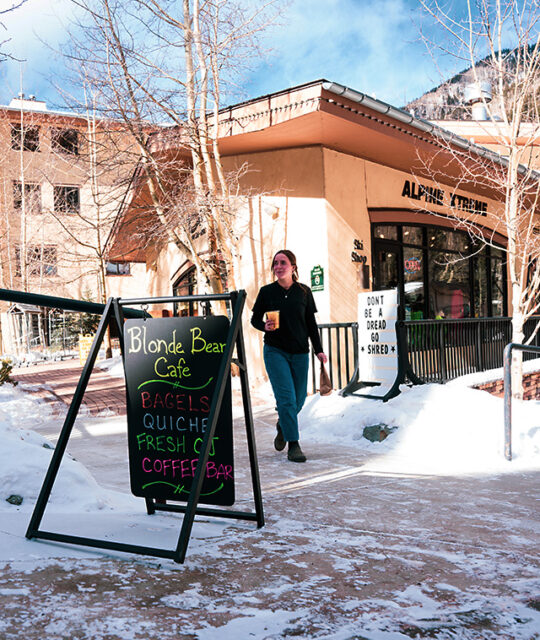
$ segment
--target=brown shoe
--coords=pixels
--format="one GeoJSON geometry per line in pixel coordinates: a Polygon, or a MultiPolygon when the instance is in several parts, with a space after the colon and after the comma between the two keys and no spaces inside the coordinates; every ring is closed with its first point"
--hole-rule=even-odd
{"type": "Polygon", "coordinates": [[[289,446],[287,458],[291,461],[300,463],[302,462],[306,462],[307,458],[302,451],[297,440],[293,442],[289,442],[289,446]]]}

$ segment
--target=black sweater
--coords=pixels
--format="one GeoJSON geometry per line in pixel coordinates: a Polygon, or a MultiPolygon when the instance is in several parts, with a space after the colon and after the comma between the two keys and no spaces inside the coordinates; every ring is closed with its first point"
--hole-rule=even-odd
{"type": "Polygon", "coordinates": [[[280,286],[277,281],[261,288],[254,305],[251,323],[257,329],[265,332],[264,343],[290,353],[309,353],[309,340],[310,338],[315,353],[321,353],[323,350],[315,318],[316,308],[311,289],[305,285],[296,282],[287,290],[280,286]],[[265,331],[264,316],[265,312],[277,310],[280,312],[279,329],[272,331],[265,331]]]}

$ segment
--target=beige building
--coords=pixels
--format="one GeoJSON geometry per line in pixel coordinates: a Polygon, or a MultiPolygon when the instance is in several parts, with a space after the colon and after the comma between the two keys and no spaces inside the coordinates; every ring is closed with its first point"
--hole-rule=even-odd
{"type": "MultiPolygon", "coordinates": [[[[407,318],[434,318],[442,310],[447,318],[502,316],[508,314],[508,291],[504,252],[506,241],[501,224],[501,192],[470,170],[481,165],[486,172],[501,169],[501,156],[472,144],[467,140],[366,95],[331,82],[319,81],[232,106],[222,111],[219,146],[226,169],[249,166],[240,183],[245,197],[240,198],[235,224],[239,235],[239,287],[247,289],[250,308],[261,285],[270,281],[270,261],[276,250],[287,246],[297,255],[301,280],[312,285],[312,275],[322,275],[323,286],[314,293],[320,322],[356,321],[358,292],[398,286],[407,318]],[[473,222],[478,230],[492,240],[491,246],[480,246],[464,230],[463,221],[473,222]]],[[[172,244],[155,243],[142,250],[132,240],[144,202],[144,188],[134,192],[119,215],[109,247],[110,254],[144,262],[146,270],[144,290],[152,296],[197,290],[192,265],[172,244]]],[[[260,345],[258,331],[245,331],[255,353],[260,345]]]]}
{"type": "MultiPolygon", "coordinates": [[[[507,155],[508,151],[504,143],[506,132],[506,126],[502,121],[481,120],[455,120],[433,121],[436,125],[454,133],[468,140],[474,144],[480,145],[502,155],[507,155]]],[[[520,134],[517,139],[517,143],[523,150],[523,155],[520,161],[527,166],[540,170],[540,123],[524,123],[521,127],[520,134]]]]}
{"type": "MultiPolygon", "coordinates": [[[[0,107],[0,287],[5,289],[98,301],[109,295],[128,295],[136,290],[137,275],[145,271],[143,267],[127,263],[105,265],[105,274],[101,270],[103,249],[114,215],[125,189],[120,176],[129,177],[133,167],[127,159],[127,147],[120,133],[106,138],[101,123],[70,113],[50,111],[44,102],[22,97],[11,101],[9,106],[0,107]],[[111,155],[111,140],[122,148],[126,158],[126,167],[113,167],[107,162],[111,155]]],[[[13,353],[44,347],[49,341],[48,310],[2,302],[2,353],[13,353]]]]}

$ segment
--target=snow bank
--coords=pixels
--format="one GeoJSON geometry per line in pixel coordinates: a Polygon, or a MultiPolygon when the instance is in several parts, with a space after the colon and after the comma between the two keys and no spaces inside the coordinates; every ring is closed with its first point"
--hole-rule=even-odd
{"type": "Polygon", "coordinates": [[[429,384],[411,388],[402,387],[400,395],[386,403],[380,401],[351,396],[344,398],[335,392],[325,397],[315,395],[309,398],[300,415],[300,425],[303,441],[334,443],[355,447],[367,454],[376,456],[368,465],[401,472],[443,474],[498,473],[527,469],[540,469],[540,402],[513,402],[513,461],[504,459],[504,401],[480,390],[472,389],[460,384],[449,385],[429,384]],[[363,437],[364,427],[379,424],[397,427],[384,441],[373,443],[363,437]]]}
{"type": "MultiPolygon", "coordinates": [[[[45,424],[53,419],[51,406],[41,400],[26,393],[19,387],[6,384],[0,387],[0,440],[2,444],[2,464],[0,472],[0,511],[13,508],[6,500],[12,496],[17,496],[23,499],[23,505],[28,508],[37,498],[53,453],[53,443],[29,428],[45,424]]],[[[111,493],[102,490],[84,466],[67,454],[63,458],[50,500],[50,505],[57,510],[65,510],[90,511],[110,506],[107,496],[111,493]]]]}

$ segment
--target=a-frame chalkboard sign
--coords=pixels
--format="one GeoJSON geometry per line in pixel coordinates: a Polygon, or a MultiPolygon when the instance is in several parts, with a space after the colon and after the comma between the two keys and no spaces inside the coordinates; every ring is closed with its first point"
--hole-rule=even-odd
{"type": "Polygon", "coordinates": [[[199,515],[255,521],[258,527],[265,526],[245,352],[241,321],[246,295],[245,290],[226,294],[134,299],[110,298],[106,305],[63,426],[26,533],[28,539],[34,538],[172,559],[180,564],[184,561],[195,517],[199,515]],[[184,514],[176,548],[171,550],[44,531],[39,528],[78,412],[107,327],[112,322],[116,322],[120,332],[126,379],[131,491],[146,500],[147,512],[170,511],[184,514]],[[241,385],[255,512],[236,511],[222,508],[234,503],[234,476],[230,374],[232,361],[238,365],[241,385]],[[212,301],[230,301],[232,317],[217,316],[124,320],[122,309],[126,306],[187,302],[195,302],[210,305],[212,301]],[[201,501],[220,508],[200,507],[201,501]]]}

